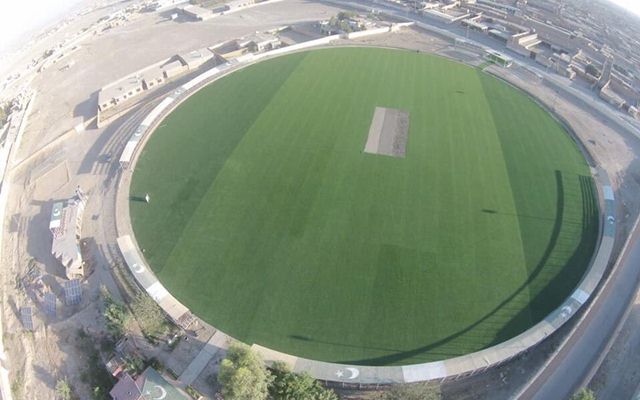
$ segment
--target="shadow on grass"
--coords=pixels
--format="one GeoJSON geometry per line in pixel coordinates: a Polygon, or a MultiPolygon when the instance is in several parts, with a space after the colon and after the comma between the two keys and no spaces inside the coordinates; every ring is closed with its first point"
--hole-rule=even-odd
{"type": "MultiPolygon", "coordinates": [[[[493,309],[474,323],[457,332],[430,344],[407,351],[401,351],[384,356],[371,358],[338,361],[342,363],[360,365],[389,365],[398,364],[408,359],[417,358],[421,355],[444,345],[471,331],[496,314],[524,291],[528,289],[530,285],[540,274],[549,260],[558,242],[563,222],[565,203],[565,191],[561,171],[555,170],[555,176],[557,192],[556,206],[557,211],[549,241],[541,258],[525,282],[493,309]]],[[[558,291],[558,286],[567,275],[575,273],[571,267],[574,263],[580,262],[589,248],[593,248],[593,240],[587,240],[593,233],[594,226],[592,220],[583,227],[581,244],[570,257],[566,267],[547,286],[533,301],[548,297],[549,292],[558,291]]],[[[489,346],[497,344],[522,332],[524,326],[536,321],[531,315],[531,307],[528,307],[515,316],[496,336],[489,346]]],[[[593,189],[592,178],[580,176],[580,182],[585,210],[593,210],[593,189]]],[[[322,342],[306,336],[290,335],[291,338],[304,341],[340,345],[344,344],[322,342]]],[[[385,351],[398,351],[393,349],[377,349],[372,347],[354,346],[352,347],[368,348],[385,351]]],[[[586,212],[585,218],[597,218],[597,214],[586,212]]],[[[493,214],[497,214],[497,210],[481,210],[493,214]]]]}
{"type": "Polygon", "coordinates": [[[129,195],[129,200],[133,202],[139,202],[146,203],[146,200],[144,196],[137,196],[131,195],[130,197],[129,195]]]}

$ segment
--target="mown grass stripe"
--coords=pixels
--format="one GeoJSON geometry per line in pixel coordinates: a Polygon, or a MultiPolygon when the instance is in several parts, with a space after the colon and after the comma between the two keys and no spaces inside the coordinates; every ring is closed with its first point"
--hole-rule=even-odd
{"type": "Polygon", "coordinates": [[[588,176],[588,167],[560,127],[524,95],[475,70],[437,57],[403,51],[363,48],[319,50],[262,63],[211,85],[207,95],[186,103],[202,121],[195,124],[186,117],[169,126],[171,134],[159,135],[150,140],[170,143],[148,148],[139,163],[146,168],[141,187],[152,184],[169,199],[180,198],[182,188],[166,176],[194,173],[198,180],[208,179],[209,185],[196,204],[177,202],[173,213],[190,219],[177,225],[186,227],[176,234],[162,207],[133,208],[138,242],[150,252],[173,247],[170,257],[162,251],[151,256],[166,259],[158,277],[173,294],[204,319],[236,338],[313,359],[371,364],[405,364],[437,360],[481,349],[528,328],[554,303],[541,296],[563,297],[586,266],[570,257],[587,257],[593,248],[590,233],[597,230],[597,219],[591,218],[589,192],[579,176],[588,176]],[[375,106],[403,109],[411,114],[405,159],[362,153],[375,106]],[[549,247],[558,211],[556,171],[561,171],[564,205],[556,246],[549,247]],[[204,152],[227,140],[228,130],[241,137],[228,154],[204,152]],[[179,134],[198,138],[175,151],[169,138],[179,134]],[[273,85],[262,82],[286,69],[286,77],[273,85]],[[244,107],[261,109],[246,122],[240,111],[244,107]],[[255,94],[253,86],[274,88],[269,97],[255,94]],[[206,176],[212,164],[221,165],[214,178],[206,176]],[[233,116],[239,125],[226,121],[220,130],[217,121],[233,116]],[[535,264],[547,256],[538,274],[535,264]],[[211,130],[196,129],[208,124],[211,130]]]}

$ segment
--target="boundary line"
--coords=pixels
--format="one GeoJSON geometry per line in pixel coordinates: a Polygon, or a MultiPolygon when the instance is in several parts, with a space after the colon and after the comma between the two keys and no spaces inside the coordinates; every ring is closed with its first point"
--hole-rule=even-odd
{"type": "MultiPolygon", "coordinates": [[[[288,362],[295,371],[306,371],[316,378],[327,381],[363,384],[378,384],[448,379],[472,375],[508,361],[541,342],[571,318],[591,296],[595,291],[608,264],[613,245],[615,229],[615,221],[614,198],[602,198],[603,194],[611,192],[606,171],[601,170],[600,180],[595,179],[597,188],[601,222],[600,226],[601,236],[587,271],[575,290],[561,305],[542,321],[517,336],[502,343],[483,350],[443,361],[402,366],[386,367],[351,366],[304,359],[254,345],[268,363],[278,360],[288,362]],[[353,372],[345,376],[344,370],[353,372]]],[[[197,83],[193,89],[177,93],[175,101],[163,106],[154,122],[145,127],[143,137],[127,162],[127,173],[120,175],[118,202],[120,207],[124,207],[117,220],[125,218],[124,224],[117,226],[117,231],[120,236],[118,242],[132,231],[129,220],[128,193],[128,182],[131,177],[141,148],[148,139],[156,126],[178,105],[188,97],[206,85],[240,68],[226,68],[213,74],[209,70],[194,79],[197,83]],[[126,188],[121,187],[127,182],[126,188]]],[[[238,66],[242,68],[251,65],[256,61],[302,49],[293,47],[286,52],[285,48],[261,54],[257,57],[248,57],[242,60],[238,66]]],[[[138,262],[128,266],[137,280],[142,277],[138,276],[140,270],[150,271],[133,237],[130,236],[137,255],[146,268],[141,268],[138,262]]],[[[157,280],[153,274],[149,272],[154,281],[152,297],[172,297],[157,280]]],[[[520,88],[519,89],[531,97],[533,95],[520,88]]],[[[131,250],[120,248],[123,254],[131,250]]],[[[304,48],[313,47],[309,42],[304,48]]],[[[325,37],[323,42],[317,45],[327,44],[325,37]]]]}

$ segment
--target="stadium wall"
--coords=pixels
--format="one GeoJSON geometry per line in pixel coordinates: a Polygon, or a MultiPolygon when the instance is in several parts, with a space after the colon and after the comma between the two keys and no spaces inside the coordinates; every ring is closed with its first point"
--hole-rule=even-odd
{"type": "Polygon", "coordinates": [[[378,34],[387,33],[391,31],[391,27],[381,27],[383,28],[379,28],[367,30],[348,33],[346,36],[347,39],[352,39],[364,37],[378,34]]]}
{"type": "MultiPolygon", "coordinates": [[[[615,200],[606,171],[601,170],[596,176],[601,222],[600,238],[589,269],[574,292],[555,310],[543,320],[518,336],[492,347],[466,355],[436,362],[390,367],[360,366],[330,363],[306,359],[282,353],[254,344],[254,348],[262,355],[266,362],[282,361],[290,365],[295,372],[308,372],[316,379],[347,384],[368,385],[403,383],[448,379],[475,374],[508,361],[540,343],[568,321],[592,296],[606,269],[612,252],[615,233],[615,200]]],[[[286,47],[246,58],[238,68],[227,68],[207,71],[181,87],[180,91],[161,112],[154,113],[155,119],[147,128],[143,137],[128,162],[129,168],[120,175],[120,179],[116,205],[118,242],[121,253],[128,252],[133,248],[140,260],[145,260],[135,240],[129,218],[129,185],[139,150],[150,136],[153,130],[171,110],[207,84],[231,72],[264,58],[278,56],[304,49],[326,45],[340,37],[335,35],[313,41],[286,47]],[[133,246],[122,245],[130,239],[133,246]]],[[[160,292],[166,299],[169,294],[153,276],[153,283],[138,281],[151,295],[157,297],[160,292]],[[152,295],[149,289],[153,284],[155,288],[152,295]]],[[[166,301],[158,301],[162,308],[170,315],[169,307],[177,308],[166,301]]],[[[137,280],[136,270],[141,263],[135,262],[128,267],[137,280]]],[[[150,269],[144,264],[146,271],[151,274],[150,269]]]]}

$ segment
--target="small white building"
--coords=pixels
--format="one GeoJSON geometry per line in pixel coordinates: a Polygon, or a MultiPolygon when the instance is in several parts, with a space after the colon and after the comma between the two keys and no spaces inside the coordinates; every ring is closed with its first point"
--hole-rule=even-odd
{"type": "Polygon", "coordinates": [[[104,87],[101,89],[98,95],[98,106],[100,111],[104,111],[119,104],[120,103],[133,97],[139,94],[143,91],[143,82],[140,76],[131,76],[104,87]]]}
{"type": "Polygon", "coordinates": [[[75,279],[84,276],[84,264],[79,243],[81,232],[83,215],[86,201],[86,197],[78,188],[74,197],[65,201],[57,202],[53,204],[49,228],[53,236],[51,252],[54,257],[59,260],[65,268],[65,274],[68,279],[75,279]]]}
{"type": "Polygon", "coordinates": [[[215,16],[212,10],[195,5],[189,5],[179,7],[178,10],[188,17],[194,19],[198,21],[205,21],[215,16]]]}
{"type": "Polygon", "coordinates": [[[233,40],[228,42],[223,43],[210,48],[210,50],[219,56],[226,60],[230,60],[241,56],[247,53],[248,49],[240,46],[237,40],[233,40]]]}
{"type": "Polygon", "coordinates": [[[490,26],[482,22],[482,16],[475,16],[477,17],[466,18],[468,19],[463,19],[461,22],[462,25],[470,28],[471,29],[479,31],[485,33],[488,31],[489,27],[490,26]]]}
{"type": "Polygon", "coordinates": [[[239,46],[247,49],[251,52],[262,52],[271,50],[277,48],[281,46],[281,42],[279,38],[275,35],[266,33],[256,33],[256,34],[249,36],[238,41],[239,46]]]}
{"type": "Polygon", "coordinates": [[[175,60],[162,66],[161,68],[163,72],[165,79],[169,79],[173,77],[177,76],[187,71],[188,67],[179,60],[175,60]]]}
{"type": "Polygon", "coordinates": [[[179,54],[178,56],[184,65],[190,70],[196,69],[209,60],[214,57],[214,53],[207,48],[202,48],[204,49],[195,50],[188,53],[179,54]]]}
{"type": "Polygon", "coordinates": [[[165,81],[165,77],[164,72],[161,68],[156,67],[148,69],[142,73],[141,76],[143,84],[143,89],[148,90],[160,85],[165,81]]]}

